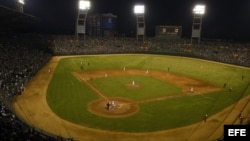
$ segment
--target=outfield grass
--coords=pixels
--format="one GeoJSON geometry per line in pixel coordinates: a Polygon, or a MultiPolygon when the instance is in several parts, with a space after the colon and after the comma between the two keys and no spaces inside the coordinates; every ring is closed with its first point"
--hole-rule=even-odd
{"type": "MultiPolygon", "coordinates": [[[[206,113],[211,116],[237,101],[245,96],[250,94],[249,82],[250,78],[250,69],[228,65],[190,58],[170,56],[150,55],[101,55],[99,56],[86,56],[67,58],[61,60],[56,67],[53,77],[48,87],[47,94],[47,101],[51,109],[60,117],[74,123],[94,128],[116,131],[137,132],[148,132],[175,128],[191,124],[201,121],[206,113]],[[87,109],[88,103],[99,98],[98,95],[85,84],[76,79],[71,72],[76,72],[103,69],[122,69],[125,65],[127,69],[131,68],[136,69],[151,69],[163,71],[170,69],[171,72],[188,76],[202,80],[219,87],[222,87],[224,83],[227,83],[227,87],[233,87],[232,93],[225,89],[221,91],[214,92],[193,96],[187,96],[140,104],[140,111],[132,116],[121,118],[111,118],[101,117],[90,113],[87,109]],[[83,70],[81,70],[80,63],[83,62],[83,70]],[[243,74],[244,80],[241,79],[243,74]]],[[[166,83],[156,79],[143,76],[122,76],[118,77],[105,79],[96,79],[91,82],[96,87],[103,91],[107,96],[124,97],[135,100],[139,100],[167,95],[173,95],[177,94],[182,90],[177,86],[166,83]],[[120,83],[128,83],[133,80],[141,84],[141,88],[130,90],[121,87],[120,83]]]]}

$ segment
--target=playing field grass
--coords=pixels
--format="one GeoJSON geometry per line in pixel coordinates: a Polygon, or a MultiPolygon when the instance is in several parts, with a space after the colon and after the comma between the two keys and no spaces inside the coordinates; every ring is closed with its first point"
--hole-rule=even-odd
{"type": "MultiPolygon", "coordinates": [[[[47,90],[47,102],[51,109],[60,117],[71,122],[93,128],[116,131],[135,132],[148,132],[175,128],[191,124],[202,121],[205,114],[212,115],[220,111],[226,107],[235,103],[245,96],[250,94],[249,82],[250,78],[250,72],[249,68],[240,67],[218,63],[183,57],[152,55],[97,55],[95,56],[80,56],[62,59],[58,64],[47,90]],[[205,81],[215,86],[222,88],[225,82],[228,87],[221,90],[200,95],[185,96],[156,101],[148,102],[139,104],[140,110],[135,114],[131,116],[120,118],[112,118],[104,117],[93,114],[87,110],[88,103],[99,98],[95,91],[90,88],[84,83],[78,80],[72,73],[77,72],[105,69],[121,69],[125,66],[128,69],[138,69],[168,71],[172,73],[184,75],[205,81]],[[232,87],[232,93],[227,89],[232,87]],[[84,66],[81,68],[81,61],[84,66]],[[242,75],[245,78],[242,80],[242,75]]],[[[157,79],[144,76],[134,76],[124,76],[95,79],[91,82],[94,86],[103,92],[107,97],[124,97],[133,100],[140,100],[169,95],[175,95],[181,93],[181,88],[170,83],[163,82],[157,79]],[[140,84],[140,88],[134,89],[128,89],[124,87],[123,83],[132,83],[133,80],[140,84]]]]}
{"type": "Polygon", "coordinates": [[[106,96],[113,97],[117,97],[117,96],[136,100],[140,100],[145,99],[152,98],[169,95],[173,95],[176,94],[181,93],[181,89],[174,85],[169,83],[163,82],[159,80],[152,77],[146,76],[121,76],[119,77],[110,77],[101,79],[97,79],[92,82],[94,86],[102,90],[102,91],[106,96]],[[134,81],[135,84],[139,84],[141,85],[137,88],[128,88],[124,85],[126,84],[130,84],[134,81]]]}

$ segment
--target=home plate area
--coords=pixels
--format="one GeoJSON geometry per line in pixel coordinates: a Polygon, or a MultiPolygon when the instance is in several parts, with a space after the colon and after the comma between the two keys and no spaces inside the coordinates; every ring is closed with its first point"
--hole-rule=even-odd
{"type": "Polygon", "coordinates": [[[139,108],[138,104],[134,103],[133,103],[129,100],[124,98],[120,98],[116,97],[118,98],[113,98],[109,100],[104,99],[100,99],[93,101],[88,105],[88,110],[92,113],[101,116],[113,118],[119,118],[129,116],[135,114],[137,111],[138,113],[139,108]]]}

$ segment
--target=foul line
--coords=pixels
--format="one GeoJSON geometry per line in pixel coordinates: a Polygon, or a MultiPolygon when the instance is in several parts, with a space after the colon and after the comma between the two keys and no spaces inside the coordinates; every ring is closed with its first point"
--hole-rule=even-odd
{"type": "Polygon", "coordinates": [[[88,82],[80,75],[76,73],[73,74],[78,76],[78,78],[79,78],[84,82],[93,90],[101,97],[107,101],[108,101],[110,100],[106,97],[105,96],[102,92],[101,92],[88,82]]]}

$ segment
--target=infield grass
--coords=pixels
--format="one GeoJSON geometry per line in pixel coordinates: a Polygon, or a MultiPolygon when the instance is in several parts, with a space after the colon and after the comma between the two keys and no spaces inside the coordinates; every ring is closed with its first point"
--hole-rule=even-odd
{"type": "Polygon", "coordinates": [[[100,79],[95,79],[95,80],[91,82],[93,83],[95,87],[100,88],[104,94],[110,97],[115,97],[120,96],[118,97],[123,97],[135,100],[139,100],[158,97],[170,95],[174,95],[180,93],[181,93],[181,88],[169,83],[163,82],[162,81],[149,76],[120,76],[118,77],[111,77],[100,79]],[[126,87],[126,84],[131,84],[134,80],[135,84],[139,84],[138,88],[130,88],[126,87]]]}

